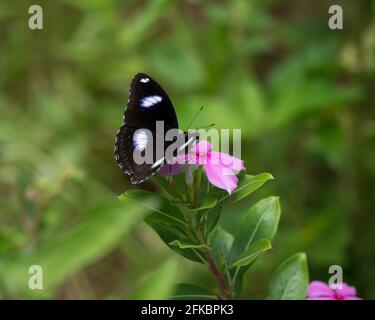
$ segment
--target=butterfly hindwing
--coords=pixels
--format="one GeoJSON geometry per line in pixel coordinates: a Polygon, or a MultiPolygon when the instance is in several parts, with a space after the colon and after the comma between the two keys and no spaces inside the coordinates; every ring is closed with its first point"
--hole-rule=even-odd
{"type": "MultiPolygon", "coordinates": [[[[157,161],[155,158],[152,164],[145,163],[139,164],[135,163],[133,156],[134,151],[136,147],[135,141],[138,133],[138,137],[142,133],[142,129],[131,127],[124,123],[119,130],[116,137],[116,142],[114,151],[116,160],[118,164],[123,171],[130,176],[132,184],[140,183],[146,180],[160,169],[161,165],[153,166],[153,164],[157,161]]],[[[152,141],[147,142],[155,145],[155,141],[153,138],[152,141]]]]}

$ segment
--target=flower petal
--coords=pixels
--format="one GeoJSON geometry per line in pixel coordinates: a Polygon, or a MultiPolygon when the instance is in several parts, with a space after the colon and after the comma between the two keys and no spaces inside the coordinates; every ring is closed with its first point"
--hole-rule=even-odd
{"type": "Polygon", "coordinates": [[[210,152],[210,159],[212,164],[220,164],[229,168],[233,169],[235,171],[240,171],[244,169],[244,161],[238,158],[237,158],[225,153],[215,151],[211,151],[213,152],[210,152]]]}
{"type": "Polygon", "coordinates": [[[192,155],[186,154],[182,153],[184,154],[179,154],[170,161],[169,163],[187,164],[192,157],[193,159],[192,155]]]}
{"type": "Polygon", "coordinates": [[[327,296],[321,297],[317,296],[319,297],[313,297],[307,298],[304,300],[336,300],[334,296],[327,296]]]}
{"type": "Polygon", "coordinates": [[[236,188],[238,183],[238,179],[234,173],[233,172],[229,173],[229,169],[220,165],[217,165],[207,164],[204,166],[208,180],[210,183],[217,187],[225,190],[229,193],[233,193],[231,192],[236,188]]]}
{"type": "MultiPolygon", "coordinates": [[[[334,297],[335,294],[333,290],[331,290],[327,284],[323,282],[319,281],[312,281],[309,285],[307,291],[307,295],[309,298],[324,297],[334,297]]],[[[334,300],[334,298],[331,299],[334,300]]]]}
{"type": "Polygon", "coordinates": [[[200,153],[204,154],[209,152],[211,150],[212,146],[208,141],[204,140],[203,140],[192,146],[191,151],[195,153],[200,153]]]}
{"type": "Polygon", "coordinates": [[[342,287],[341,289],[339,288],[336,289],[336,292],[343,296],[347,297],[350,296],[356,296],[356,288],[348,285],[346,283],[342,283],[342,287]]]}

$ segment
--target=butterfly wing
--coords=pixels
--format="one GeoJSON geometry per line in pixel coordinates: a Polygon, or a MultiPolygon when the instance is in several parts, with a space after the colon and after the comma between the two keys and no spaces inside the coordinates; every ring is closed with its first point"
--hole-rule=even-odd
{"type": "Polygon", "coordinates": [[[155,129],[156,121],[164,121],[165,130],[176,128],[178,128],[178,122],[174,107],[169,97],[159,84],[149,76],[143,73],[138,73],[133,79],[130,87],[128,104],[124,114],[124,123],[131,127],[142,128],[155,129]]]}
{"type": "MultiPolygon", "coordinates": [[[[133,154],[135,148],[134,141],[134,136],[138,129],[133,127],[128,126],[124,123],[119,130],[116,137],[115,151],[114,152],[116,160],[119,166],[124,172],[130,176],[131,183],[136,184],[140,183],[148,179],[160,169],[162,162],[154,166],[157,160],[156,160],[151,164],[146,163],[138,164],[134,161],[133,154]]],[[[155,144],[154,139],[151,143],[155,144]]]]}
{"type": "Polygon", "coordinates": [[[133,155],[135,149],[140,147],[144,149],[152,143],[152,150],[156,150],[156,121],[163,121],[164,125],[164,132],[170,129],[178,128],[178,123],[175,111],[172,102],[160,85],[149,76],[143,73],[138,73],[133,79],[130,87],[128,103],[124,113],[124,123],[117,133],[114,153],[117,162],[121,169],[131,177],[131,182],[135,184],[140,183],[146,180],[158,171],[164,162],[163,157],[158,158],[156,152],[153,152],[152,164],[146,163],[139,164],[135,163],[133,155]],[[141,134],[143,129],[149,130],[152,134],[151,138],[141,134]]]}

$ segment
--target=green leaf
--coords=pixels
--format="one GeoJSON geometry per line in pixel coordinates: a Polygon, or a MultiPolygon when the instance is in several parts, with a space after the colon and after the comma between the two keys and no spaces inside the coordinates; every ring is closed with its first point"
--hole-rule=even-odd
{"type": "Polygon", "coordinates": [[[228,232],[223,229],[219,226],[217,226],[210,235],[209,242],[212,249],[212,253],[217,264],[224,267],[227,265],[227,257],[233,242],[233,236],[228,232]]]}
{"type": "MultiPolygon", "coordinates": [[[[142,216],[146,210],[135,203],[125,199],[121,204],[117,199],[113,199],[112,195],[108,195],[108,200],[102,200],[92,208],[87,211],[81,221],[71,227],[66,229],[50,238],[47,243],[31,252],[24,253],[7,259],[3,258],[0,264],[0,272],[7,275],[3,279],[2,283],[9,294],[13,294],[18,293],[18,296],[45,296],[52,293],[54,288],[60,284],[66,277],[80,270],[91,263],[101,258],[114,248],[120,240],[142,216]],[[43,269],[43,283],[44,289],[41,291],[29,289],[27,284],[30,276],[28,270],[31,265],[40,265],[43,269]]],[[[148,199],[151,204],[153,199],[148,199]]]]}
{"type": "Polygon", "coordinates": [[[217,300],[217,297],[213,295],[210,291],[204,288],[190,284],[180,283],[182,284],[178,284],[176,288],[174,293],[172,294],[171,298],[175,300],[217,300]]]}
{"type": "Polygon", "coordinates": [[[253,244],[239,257],[226,269],[230,269],[234,267],[240,267],[245,266],[249,264],[254,261],[257,257],[266,251],[272,248],[270,240],[262,239],[253,244]]]}
{"type": "Polygon", "coordinates": [[[280,216],[280,206],[278,197],[269,197],[259,201],[253,206],[250,209],[243,217],[241,221],[240,226],[235,236],[233,244],[229,255],[231,264],[248,249],[252,244],[261,239],[266,239],[271,241],[276,232],[280,216]]]}
{"type": "Polygon", "coordinates": [[[139,287],[136,291],[131,297],[132,299],[143,300],[151,300],[168,299],[171,295],[174,290],[178,269],[178,264],[176,259],[172,258],[163,264],[156,270],[149,274],[146,279],[144,279],[139,287]]]}
{"type": "Polygon", "coordinates": [[[153,176],[152,181],[160,188],[162,192],[171,202],[175,201],[180,203],[184,201],[183,196],[186,195],[186,186],[185,182],[184,173],[179,174],[172,177],[164,177],[158,174],[153,176]]]}
{"type": "Polygon", "coordinates": [[[205,226],[205,234],[207,235],[211,234],[210,233],[216,226],[219,221],[221,215],[222,207],[216,207],[211,210],[210,209],[207,215],[207,218],[205,226]]]}
{"type": "Polygon", "coordinates": [[[171,188],[168,183],[168,180],[164,177],[158,174],[157,174],[152,177],[152,180],[162,191],[165,194],[170,198],[177,198],[178,196],[177,190],[175,188],[171,188]]]}
{"type": "Polygon", "coordinates": [[[173,179],[174,184],[172,184],[172,188],[174,189],[178,196],[177,198],[182,196],[185,197],[187,196],[187,191],[186,176],[186,172],[184,171],[172,177],[173,179]]]}
{"type": "Polygon", "coordinates": [[[198,208],[190,209],[190,211],[199,211],[214,208],[217,202],[217,200],[216,198],[206,197],[208,198],[204,198],[201,205],[198,208]]]}
{"type": "Polygon", "coordinates": [[[192,249],[190,248],[198,249],[202,249],[209,250],[210,248],[210,247],[204,244],[195,244],[195,243],[184,240],[174,240],[169,243],[169,245],[176,246],[177,246],[182,249],[192,249]]]}
{"type": "Polygon", "coordinates": [[[279,300],[297,300],[304,299],[306,296],[307,288],[309,280],[307,262],[305,253],[299,253],[284,261],[275,272],[271,279],[269,295],[268,299],[279,300]]]}
{"type": "Polygon", "coordinates": [[[241,177],[237,187],[230,195],[227,195],[220,199],[218,203],[223,206],[231,204],[236,202],[246,197],[255,191],[263,185],[266,181],[274,179],[272,175],[268,173],[262,173],[255,176],[249,175],[245,175],[241,177]]]}
{"type": "Polygon", "coordinates": [[[174,227],[169,225],[161,224],[149,219],[149,217],[145,217],[145,221],[159,236],[166,245],[172,250],[189,260],[202,263],[202,259],[197,255],[199,255],[198,250],[192,248],[186,249],[182,249],[179,247],[174,245],[170,245],[170,243],[177,239],[175,238],[182,239],[181,232],[174,227]]]}
{"type": "Polygon", "coordinates": [[[152,215],[147,218],[159,223],[176,225],[181,226],[185,225],[185,221],[183,216],[180,211],[167,200],[163,197],[147,191],[139,190],[130,190],[125,193],[119,197],[121,201],[128,199],[134,201],[144,207],[148,209],[152,212],[152,215]],[[148,199],[153,195],[154,203],[149,203],[148,199]],[[157,204],[155,203],[155,199],[157,199],[157,204]]]}

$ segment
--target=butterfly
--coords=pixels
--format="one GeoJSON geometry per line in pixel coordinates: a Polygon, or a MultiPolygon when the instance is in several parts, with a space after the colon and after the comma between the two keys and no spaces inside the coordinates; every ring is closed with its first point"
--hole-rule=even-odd
{"type": "MultiPolygon", "coordinates": [[[[166,132],[171,129],[178,129],[178,122],[175,110],[170,99],[161,86],[148,75],[144,73],[137,73],[133,79],[130,86],[128,103],[123,116],[123,124],[117,132],[115,144],[114,153],[117,163],[124,173],[129,175],[132,183],[137,184],[147,180],[153,175],[158,172],[163,165],[168,162],[164,153],[160,154],[156,140],[157,122],[162,121],[164,125],[163,136],[163,143],[164,150],[176,140],[168,141],[164,138],[166,132]],[[151,161],[139,164],[135,160],[134,156],[137,152],[143,156],[147,148],[154,150],[151,161]]],[[[195,142],[197,138],[197,134],[192,134],[182,133],[184,139],[180,139],[181,143],[176,148],[180,150],[187,148],[195,142]]]]}

